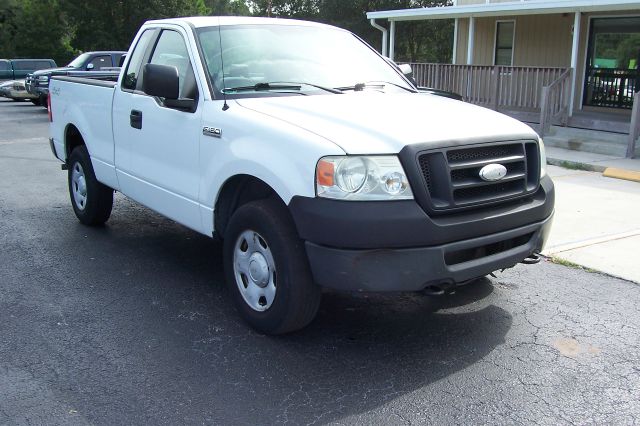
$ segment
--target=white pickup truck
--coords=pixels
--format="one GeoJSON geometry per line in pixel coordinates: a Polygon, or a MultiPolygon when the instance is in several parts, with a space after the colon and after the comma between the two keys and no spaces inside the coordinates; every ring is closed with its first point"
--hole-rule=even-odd
{"type": "Polygon", "coordinates": [[[271,335],[301,329],[315,317],[320,301],[322,287],[351,291],[408,291],[447,292],[455,286],[523,261],[535,262],[549,232],[553,215],[554,187],[546,172],[543,142],[531,128],[504,115],[452,99],[420,93],[398,67],[348,31],[320,24],[281,19],[196,17],[145,22],[135,38],[117,82],[55,76],[50,83],[50,148],[67,170],[71,204],[79,220],[86,225],[103,225],[111,214],[114,190],[200,233],[222,239],[226,279],[241,316],[254,328],[271,335]]]}

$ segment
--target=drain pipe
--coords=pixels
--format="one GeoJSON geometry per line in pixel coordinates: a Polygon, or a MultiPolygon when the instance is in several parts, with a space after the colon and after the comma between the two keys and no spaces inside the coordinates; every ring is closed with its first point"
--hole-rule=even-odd
{"type": "Polygon", "coordinates": [[[371,25],[382,32],[382,45],[381,54],[384,56],[388,56],[387,43],[387,38],[388,30],[374,21],[376,20],[372,18],[370,21],[371,25]]]}

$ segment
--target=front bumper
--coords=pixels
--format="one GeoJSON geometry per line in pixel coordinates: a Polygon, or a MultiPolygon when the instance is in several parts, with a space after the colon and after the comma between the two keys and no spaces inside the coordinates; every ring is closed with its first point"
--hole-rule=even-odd
{"type": "Polygon", "coordinates": [[[483,276],[493,271],[513,266],[531,254],[541,251],[549,234],[553,217],[554,189],[551,179],[546,177],[541,180],[540,189],[530,197],[501,205],[460,213],[453,213],[431,217],[413,201],[372,202],[366,203],[295,197],[289,206],[300,236],[304,240],[312,273],[316,282],[323,287],[352,291],[418,291],[432,285],[450,285],[483,276]]]}
{"type": "Polygon", "coordinates": [[[320,286],[350,291],[419,291],[431,286],[451,285],[486,275],[494,271],[513,266],[531,254],[541,251],[549,234],[553,215],[543,221],[508,231],[476,238],[437,246],[402,249],[353,250],[326,247],[306,242],[306,249],[314,279],[320,286]]]}

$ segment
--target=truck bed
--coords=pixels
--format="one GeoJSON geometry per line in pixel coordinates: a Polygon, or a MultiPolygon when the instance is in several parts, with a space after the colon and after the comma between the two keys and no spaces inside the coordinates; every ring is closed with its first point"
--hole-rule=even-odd
{"type": "Polygon", "coordinates": [[[114,150],[112,120],[112,103],[116,81],[105,80],[93,78],[65,76],[56,76],[51,79],[50,86],[51,105],[53,120],[50,128],[57,157],[61,160],[66,162],[68,154],[65,149],[66,134],[77,131],[85,141],[90,140],[88,147],[95,173],[99,180],[117,190],[118,188],[114,165],[114,150]]]}

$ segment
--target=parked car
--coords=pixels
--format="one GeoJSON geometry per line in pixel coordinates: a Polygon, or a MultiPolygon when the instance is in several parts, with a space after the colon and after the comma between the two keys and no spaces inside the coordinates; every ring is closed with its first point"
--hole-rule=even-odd
{"type": "Polygon", "coordinates": [[[34,103],[46,106],[47,100],[49,80],[53,75],[68,75],[73,72],[77,77],[79,72],[101,72],[101,77],[111,77],[115,79],[119,73],[119,67],[124,59],[126,52],[122,51],[97,51],[95,52],[87,52],[80,55],[65,67],[45,69],[27,75],[26,80],[27,91],[36,97],[34,103]]]}
{"type": "Polygon", "coordinates": [[[9,87],[15,82],[13,81],[3,81],[5,82],[0,82],[0,97],[6,97],[7,93],[8,95],[9,87]]]}
{"type": "Polygon", "coordinates": [[[31,100],[34,96],[28,93],[26,89],[24,80],[14,80],[12,81],[8,81],[0,84],[0,96],[6,97],[15,101],[31,100]]]}
{"type": "Polygon", "coordinates": [[[489,273],[521,263],[536,263],[550,231],[554,208],[554,186],[547,174],[543,141],[529,126],[500,113],[444,97],[422,95],[405,75],[354,34],[338,28],[310,22],[264,18],[200,17],[145,22],[134,40],[117,82],[71,77],[52,77],[50,103],[50,148],[66,169],[71,205],[81,224],[104,225],[111,213],[115,190],[202,234],[222,239],[226,282],[240,315],[252,326],[263,333],[285,333],[304,327],[316,316],[323,287],[349,291],[376,291],[444,293],[489,273]]]}
{"type": "Polygon", "coordinates": [[[17,80],[24,79],[28,74],[41,69],[52,68],[57,66],[54,60],[50,59],[0,59],[0,81],[7,80],[17,80]]]}

